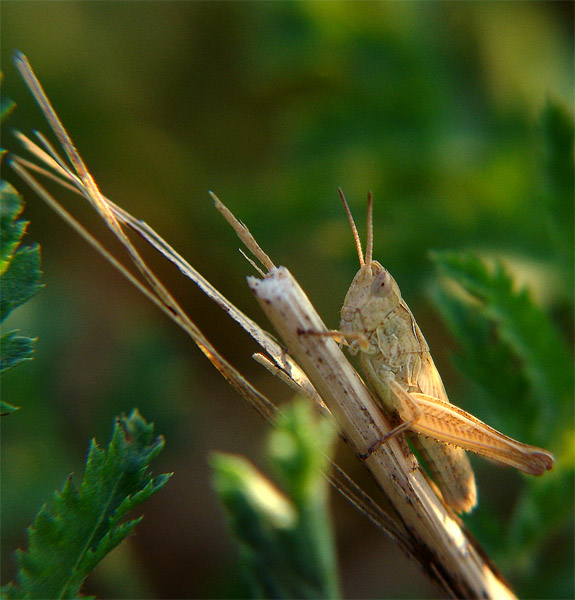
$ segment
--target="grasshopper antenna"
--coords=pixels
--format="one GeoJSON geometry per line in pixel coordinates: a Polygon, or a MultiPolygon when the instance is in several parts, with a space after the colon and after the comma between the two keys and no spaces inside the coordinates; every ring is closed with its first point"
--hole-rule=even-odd
{"type": "Polygon", "coordinates": [[[373,195],[370,190],[368,194],[367,209],[367,230],[366,249],[365,262],[368,266],[372,262],[373,244],[373,195]]]}
{"type": "MultiPolygon", "coordinates": [[[[351,227],[355,242],[361,268],[365,267],[365,261],[363,257],[363,253],[360,238],[350,209],[343,192],[341,188],[338,188],[338,191],[342,200],[351,227]]],[[[370,254],[370,261],[371,259],[371,252],[370,254]]]]}

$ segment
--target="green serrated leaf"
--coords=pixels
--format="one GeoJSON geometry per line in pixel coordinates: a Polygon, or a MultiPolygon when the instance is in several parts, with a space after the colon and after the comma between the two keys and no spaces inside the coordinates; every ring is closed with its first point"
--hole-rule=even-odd
{"type": "Polygon", "coordinates": [[[17,218],[23,210],[24,204],[21,197],[12,185],[2,179],[0,182],[0,274],[4,273],[8,266],[10,258],[18,246],[25,231],[28,223],[17,218]]]}
{"type": "Polygon", "coordinates": [[[475,383],[474,393],[466,397],[465,408],[475,414],[481,415],[486,407],[490,408],[489,421],[491,425],[499,429],[505,429],[509,435],[520,437],[533,428],[529,411],[525,411],[525,417],[518,422],[514,415],[517,405],[512,401],[501,402],[500,398],[513,399],[527,397],[529,385],[520,363],[510,347],[497,336],[496,327],[480,310],[477,303],[437,284],[432,290],[432,300],[451,329],[460,346],[460,351],[452,359],[460,372],[470,381],[475,383]]]}
{"type": "Polygon", "coordinates": [[[14,253],[7,269],[2,275],[2,295],[0,299],[0,322],[4,321],[9,314],[16,308],[27,301],[39,291],[43,286],[39,281],[41,274],[40,267],[40,251],[38,245],[28,247],[20,247],[14,253]]]}
{"type": "MultiPolygon", "coordinates": [[[[20,242],[26,230],[27,222],[17,219],[23,209],[23,201],[14,188],[5,181],[0,181],[0,283],[1,287],[0,306],[0,322],[4,321],[7,316],[16,308],[28,300],[41,289],[40,253],[39,246],[21,247],[20,242]]],[[[2,335],[1,341],[0,374],[31,358],[34,350],[34,339],[18,335],[18,331],[11,331],[2,335]]]]}
{"type": "MultiPolygon", "coordinates": [[[[489,406],[488,422],[505,432],[525,442],[537,444],[555,451],[556,463],[552,471],[541,478],[526,478],[507,526],[507,533],[502,522],[491,533],[491,544],[494,554],[499,553],[498,560],[510,570],[520,573],[523,581],[527,580],[535,561],[544,559],[543,547],[555,532],[565,532],[572,515],[573,497],[573,432],[569,430],[573,421],[572,413],[573,375],[571,358],[565,342],[547,315],[524,289],[517,289],[509,272],[499,263],[492,269],[476,256],[468,253],[440,252],[433,257],[440,272],[446,277],[443,289],[435,291],[433,299],[462,347],[456,364],[478,386],[480,393],[474,394],[483,406],[481,416],[489,406]]],[[[479,518],[482,527],[475,530],[484,541],[490,534],[485,528],[486,520],[479,518]]]]}
{"type": "Polygon", "coordinates": [[[3,334],[0,338],[0,374],[16,366],[22,362],[32,359],[36,340],[34,339],[18,335],[18,331],[14,330],[3,334]]]}
{"type": "Polygon", "coordinates": [[[5,416],[15,412],[20,409],[20,407],[16,407],[3,401],[0,401],[0,416],[5,416]]]}
{"type": "MultiPolygon", "coordinates": [[[[8,97],[1,93],[0,98],[0,123],[3,123],[10,114],[14,109],[16,107],[16,103],[14,102],[8,97]]],[[[0,83],[4,82],[3,81],[3,74],[0,74],[0,83]]]]}
{"type": "MultiPolygon", "coordinates": [[[[571,367],[571,357],[564,340],[556,330],[547,314],[535,303],[526,289],[516,290],[511,276],[500,262],[492,270],[474,255],[466,253],[442,252],[434,254],[433,259],[441,273],[455,282],[477,303],[475,310],[491,326],[491,335],[487,338],[474,338],[470,340],[460,337],[462,344],[475,343],[478,351],[487,356],[493,350],[489,347],[495,339],[500,347],[497,351],[506,352],[508,359],[513,357],[529,383],[531,402],[530,408],[533,424],[536,428],[533,433],[541,440],[549,438],[551,431],[557,431],[558,415],[569,418],[573,385],[573,371],[571,367]]],[[[488,362],[483,366],[485,378],[496,377],[498,373],[489,368],[488,362]]],[[[454,327],[455,334],[462,325],[460,318],[459,324],[454,327]]],[[[455,320],[453,310],[451,325],[455,320]]]]}
{"type": "Polygon", "coordinates": [[[10,99],[2,96],[0,99],[0,122],[4,122],[6,119],[16,107],[16,103],[10,99]]]}
{"type": "Polygon", "coordinates": [[[106,450],[99,448],[95,441],[91,442],[84,477],[78,490],[69,477],[61,490],[55,493],[50,507],[44,505],[28,532],[28,548],[17,552],[18,572],[16,582],[4,587],[3,591],[6,598],[75,598],[79,596],[81,584],[92,569],[133,530],[142,517],[125,522],[121,520],[129,511],[162,488],[168,482],[169,474],[153,478],[148,471],[148,464],[163,448],[164,438],[154,436],[153,425],[145,422],[135,409],[128,417],[122,416],[117,419],[111,441],[106,450]]]}
{"type": "Polygon", "coordinates": [[[331,448],[334,437],[333,426],[324,419],[318,419],[309,403],[298,403],[288,409],[271,436],[270,447],[272,467],[277,474],[287,495],[283,493],[243,457],[219,454],[212,456],[213,485],[226,511],[231,528],[239,544],[241,560],[254,597],[271,598],[340,598],[332,533],[327,502],[327,483],[322,474],[322,468],[325,464],[325,452],[331,448]]]}

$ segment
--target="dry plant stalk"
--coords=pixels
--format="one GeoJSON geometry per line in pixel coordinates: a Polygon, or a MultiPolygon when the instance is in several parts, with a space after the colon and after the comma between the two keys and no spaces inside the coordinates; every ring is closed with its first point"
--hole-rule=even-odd
{"type": "Polygon", "coordinates": [[[386,444],[377,444],[392,428],[374,399],[335,341],[327,336],[301,334],[308,331],[328,332],[310,301],[287,269],[281,267],[272,270],[263,280],[249,278],[249,283],[264,311],[337,420],[344,434],[359,455],[367,456],[365,463],[395,509],[397,521],[409,543],[434,579],[441,581],[453,597],[506,598],[514,597],[498,574],[494,573],[462,529],[459,521],[441,501],[419,469],[415,469],[398,440],[393,438],[386,444]]]}
{"type": "Polygon", "coordinates": [[[25,57],[18,54],[16,64],[52,126],[72,165],[68,167],[44,138],[40,137],[44,150],[20,134],[22,142],[49,170],[45,169],[18,157],[13,157],[12,166],[47,202],[153,302],[188,333],[208,358],[231,384],[268,422],[272,422],[277,412],[275,405],[258,391],[218,353],[146,264],[124,231],[123,224],[137,232],[173,263],[243,327],[261,346],[270,358],[258,357],[270,370],[282,373],[281,378],[322,407],[325,403],[338,422],[346,439],[352,444],[357,454],[367,456],[365,462],[380,486],[393,504],[395,514],[387,515],[333,464],[329,480],[374,522],[389,533],[406,553],[414,559],[452,597],[511,598],[515,597],[500,576],[467,535],[456,516],[444,505],[420,470],[414,468],[397,438],[378,444],[392,429],[375,400],[333,339],[327,336],[301,335],[303,331],[328,332],[302,289],[284,267],[276,268],[245,227],[216,199],[216,204],[257,257],[270,272],[261,280],[250,278],[249,283],[264,310],[289,349],[289,354],[266,332],[227,300],[145,223],[134,218],[102,195],[56,115],[25,57]],[[55,200],[30,174],[33,169],[82,194],[98,212],[126,249],[140,276],[133,273],[120,263],[55,200]]]}

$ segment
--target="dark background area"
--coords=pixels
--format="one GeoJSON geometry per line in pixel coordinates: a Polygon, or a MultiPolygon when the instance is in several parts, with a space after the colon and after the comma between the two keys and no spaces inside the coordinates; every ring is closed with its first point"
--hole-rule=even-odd
{"type": "MultiPolygon", "coordinates": [[[[339,185],[345,190],[363,236],[367,190],[375,196],[375,257],[392,272],[427,338],[452,400],[465,408],[462,385],[449,359],[454,346],[426,294],[434,275],[428,250],[470,248],[487,258],[500,256],[561,324],[572,323],[565,313],[573,291],[554,264],[542,223],[540,115],[548,99],[573,106],[573,2],[15,2],[3,0],[1,10],[3,91],[19,104],[8,125],[24,131],[49,130],[11,62],[14,48],[26,54],[104,194],[150,224],[236,305],[268,327],[244,281],[253,270],[236,250],[240,243],[215,210],[207,192],[212,189],[250,229],[275,262],[287,266],[300,281],[328,325],[338,327],[340,306],[358,265],[349,228],[336,193],[339,185]]],[[[2,425],[2,583],[12,576],[12,551],[24,542],[24,527],[71,471],[79,478],[90,438],[106,443],[116,414],[137,406],[167,439],[166,449],[152,465],[154,472],[175,471],[172,482],[142,508],[146,516],[135,535],[104,561],[89,581],[87,591],[109,598],[224,598],[240,594],[237,554],[210,486],[207,458],[213,449],[246,455],[265,470],[263,445],[267,428],[216,372],[194,345],[40,202],[12,172],[4,174],[26,198],[25,218],[31,221],[27,241],[41,243],[45,290],[11,317],[9,325],[38,338],[36,359],[3,378],[3,399],[23,408],[2,425]]],[[[334,493],[333,506],[344,591],[347,597],[435,597],[439,592],[364,517],[334,493]]],[[[291,393],[250,359],[256,345],[171,266],[151,258],[162,277],[209,339],[265,393],[286,402],[291,393]]],[[[476,459],[482,509],[508,511],[522,476],[476,459]]],[[[104,230],[78,198],[62,193],[59,197],[96,233],[104,230]]],[[[363,470],[342,448],[340,461],[363,482],[363,470]]],[[[7,126],[1,146],[17,150],[7,126]]]]}

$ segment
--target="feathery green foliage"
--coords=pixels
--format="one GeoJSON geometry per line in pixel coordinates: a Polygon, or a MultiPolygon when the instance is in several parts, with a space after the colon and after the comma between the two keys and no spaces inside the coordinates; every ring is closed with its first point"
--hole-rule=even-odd
{"type": "Polygon", "coordinates": [[[335,431],[330,421],[315,414],[308,402],[296,402],[284,411],[277,428],[270,434],[269,451],[271,466],[283,489],[284,494],[243,457],[216,453],[212,459],[213,485],[226,511],[230,526],[239,545],[241,561],[254,598],[340,598],[333,538],[327,505],[328,485],[322,473],[326,455],[333,445],[335,431]]]}
{"type": "Polygon", "coordinates": [[[28,549],[16,552],[19,570],[16,581],[3,587],[5,598],[75,598],[79,596],[82,583],[92,569],[114,548],[131,533],[142,517],[122,522],[128,512],[162,488],[171,477],[168,473],[153,478],[148,470],[148,464],[163,449],[164,441],[161,436],[154,436],[153,424],[148,424],[135,409],[127,418],[124,414],[116,420],[111,442],[106,450],[100,449],[94,440],[90,445],[84,477],[78,490],[69,477],[60,491],[55,493],[50,507],[43,506],[28,531],[28,549]]]}
{"type": "Polygon", "coordinates": [[[484,262],[471,253],[441,252],[433,255],[440,273],[459,284],[469,297],[441,295],[441,309],[465,351],[458,361],[458,365],[464,373],[487,389],[494,401],[493,409],[500,410],[502,393],[511,385],[528,405],[529,420],[521,422],[519,433],[536,435],[539,440],[547,439],[554,423],[562,422],[557,417],[565,417],[570,403],[566,401],[572,390],[573,380],[570,355],[565,342],[544,312],[533,300],[527,289],[515,290],[513,279],[502,264],[498,262],[491,271],[484,262]]]}
{"type": "MultiPolygon", "coordinates": [[[[29,223],[18,219],[24,207],[23,200],[16,190],[6,181],[0,179],[0,323],[2,323],[13,310],[24,303],[37,293],[42,286],[39,282],[41,276],[40,265],[40,251],[37,245],[25,247],[20,245],[29,223]]],[[[2,334],[0,340],[0,374],[27,360],[31,360],[34,349],[35,339],[18,335],[17,329],[2,334]]],[[[0,109],[2,123],[16,105],[8,97],[3,97],[0,109]]],[[[0,414],[13,413],[17,408],[3,401],[0,404],[0,414]]]]}
{"type": "MultiPolygon", "coordinates": [[[[493,539],[485,539],[489,529],[483,521],[478,534],[482,543],[487,543],[499,564],[522,570],[522,583],[527,586],[534,561],[543,560],[545,546],[556,533],[566,530],[572,521],[574,472],[572,416],[573,378],[572,361],[565,342],[546,314],[533,300],[527,290],[515,290],[512,277],[500,262],[492,270],[480,259],[469,253],[442,252],[434,254],[434,259],[441,273],[460,286],[457,290],[451,286],[435,291],[435,301],[461,346],[461,352],[455,359],[460,370],[477,386],[473,395],[481,408],[474,412],[488,417],[489,422],[517,439],[549,448],[555,453],[556,461],[553,471],[540,478],[527,478],[509,522],[495,527],[493,539]]],[[[565,552],[561,561],[569,560],[570,552],[565,552]]],[[[472,526],[474,515],[467,522],[472,526]]]]}
{"type": "MultiPolygon", "coordinates": [[[[25,247],[20,245],[28,223],[18,218],[23,209],[23,201],[15,189],[3,179],[0,183],[0,284],[1,288],[0,307],[0,324],[16,308],[24,303],[37,293],[42,286],[39,281],[41,275],[40,266],[40,251],[37,245],[25,247]]],[[[33,357],[35,339],[19,335],[18,329],[2,333],[0,340],[0,374],[33,357]]],[[[3,401],[0,404],[0,412],[5,415],[18,409],[3,401]]]]}
{"type": "MultiPolygon", "coordinates": [[[[4,94],[0,95],[0,123],[3,123],[10,114],[14,109],[16,105],[9,97],[4,94]]],[[[0,85],[3,81],[3,72],[0,75],[0,85]]]]}
{"type": "MultiPolygon", "coordinates": [[[[503,569],[521,574],[521,593],[533,596],[570,596],[573,592],[573,581],[556,575],[569,571],[573,558],[572,530],[575,474],[573,415],[574,374],[572,353],[568,347],[567,336],[553,321],[549,311],[538,305],[527,288],[517,289],[512,272],[499,261],[491,266],[475,254],[468,252],[443,251],[433,253],[433,259],[446,285],[434,289],[434,301],[460,344],[461,352],[454,358],[458,368],[476,386],[468,402],[472,411],[502,431],[520,440],[545,447],[554,452],[556,460],[553,470],[540,478],[526,478],[507,522],[491,527],[485,519],[504,519],[501,515],[471,515],[467,522],[503,569]]],[[[545,183],[543,203],[549,228],[547,252],[553,256],[562,282],[572,281],[573,205],[573,118],[562,108],[549,103],[542,117],[545,157],[542,174],[545,183]]],[[[559,307],[570,301],[560,296],[554,300],[559,307]]],[[[565,312],[573,314],[572,298],[565,312]]]]}

